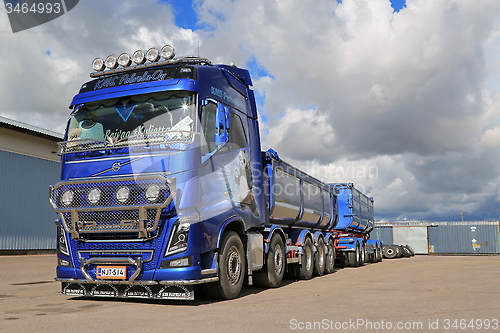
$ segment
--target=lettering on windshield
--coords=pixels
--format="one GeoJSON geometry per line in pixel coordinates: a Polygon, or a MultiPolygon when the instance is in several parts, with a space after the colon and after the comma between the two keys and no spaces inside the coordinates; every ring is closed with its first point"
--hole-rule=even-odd
{"type": "Polygon", "coordinates": [[[142,75],[138,75],[134,73],[130,75],[129,74],[117,75],[109,77],[99,80],[95,83],[94,90],[122,85],[137,83],[153,81],[158,81],[167,79],[167,74],[162,70],[157,70],[150,74],[146,70],[142,75]]]}

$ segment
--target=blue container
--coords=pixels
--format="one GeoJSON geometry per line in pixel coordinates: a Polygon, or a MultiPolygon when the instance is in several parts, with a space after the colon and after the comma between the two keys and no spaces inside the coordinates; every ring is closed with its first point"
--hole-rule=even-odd
{"type": "Polygon", "coordinates": [[[429,253],[440,254],[500,254],[500,248],[499,236],[500,232],[500,225],[498,221],[496,222],[457,222],[428,226],[429,253]]]}

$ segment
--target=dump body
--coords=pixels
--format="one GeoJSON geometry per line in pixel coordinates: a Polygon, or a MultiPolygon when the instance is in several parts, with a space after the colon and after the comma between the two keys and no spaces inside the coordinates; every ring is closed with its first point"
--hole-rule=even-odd
{"type": "Polygon", "coordinates": [[[374,224],[374,210],[373,199],[367,196],[354,187],[353,183],[332,184],[332,186],[338,190],[339,216],[339,223],[333,228],[337,230],[360,233],[366,234],[372,231],[374,224]]]}

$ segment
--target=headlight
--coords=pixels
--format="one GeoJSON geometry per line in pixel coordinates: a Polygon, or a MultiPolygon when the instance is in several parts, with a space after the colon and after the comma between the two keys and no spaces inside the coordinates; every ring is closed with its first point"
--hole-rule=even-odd
{"type": "Polygon", "coordinates": [[[132,61],[130,55],[126,53],[122,53],[118,58],[118,64],[123,67],[126,67],[130,65],[132,61]]]}
{"type": "Polygon", "coordinates": [[[160,55],[159,51],[155,48],[150,48],[147,52],[146,54],[146,58],[151,62],[155,62],[159,60],[160,56],[160,55]]]}
{"type": "Polygon", "coordinates": [[[96,71],[103,71],[105,67],[104,62],[104,60],[100,58],[95,58],[92,63],[92,68],[96,71]]]}
{"type": "Polygon", "coordinates": [[[113,55],[109,55],[105,60],[105,66],[109,69],[116,69],[118,67],[117,58],[113,55]]]}
{"type": "Polygon", "coordinates": [[[161,50],[161,55],[164,59],[169,60],[175,57],[175,52],[173,47],[169,45],[165,45],[161,50]]]}
{"type": "Polygon", "coordinates": [[[130,193],[130,189],[128,187],[124,186],[124,187],[119,188],[116,194],[116,199],[122,204],[126,203],[129,198],[130,193]]]}
{"type": "Polygon", "coordinates": [[[74,197],[74,193],[72,190],[68,190],[64,192],[61,199],[63,204],[66,206],[69,206],[72,202],[74,197]]]}
{"type": "Polygon", "coordinates": [[[173,227],[165,255],[166,256],[185,251],[187,249],[187,245],[190,226],[190,223],[176,222],[173,227]]]}
{"type": "Polygon", "coordinates": [[[94,188],[89,192],[87,197],[89,202],[94,205],[98,203],[100,201],[101,195],[101,190],[97,188],[94,188]]]}
{"type": "Polygon", "coordinates": [[[69,253],[65,235],[65,233],[62,227],[60,226],[61,225],[57,226],[57,237],[58,241],[57,245],[60,252],[65,255],[69,257],[69,253]]]}
{"type": "Polygon", "coordinates": [[[154,184],[147,186],[147,188],[145,194],[147,200],[153,203],[154,202],[155,202],[159,199],[160,193],[160,189],[158,185],[154,184]]]}
{"type": "Polygon", "coordinates": [[[138,50],[133,53],[132,58],[133,62],[138,65],[143,64],[146,60],[144,52],[142,50],[138,50]]]}

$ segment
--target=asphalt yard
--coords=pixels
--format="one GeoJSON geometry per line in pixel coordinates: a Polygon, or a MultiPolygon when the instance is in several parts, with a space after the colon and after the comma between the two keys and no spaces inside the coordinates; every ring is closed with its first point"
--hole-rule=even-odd
{"type": "Polygon", "coordinates": [[[0,332],[290,332],[500,332],[500,256],[418,256],[411,258],[393,259],[357,268],[338,268],[334,273],[306,281],[285,280],[281,287],[269,290],[245,285],[239,298],[228,301],[213,301],[196,293],[194,301],[174,301],[102,299],[64,296],[60,294],[60,283],[54,281],[56,260],[55,254],[34,256],[0,256],[0,332]]]}

